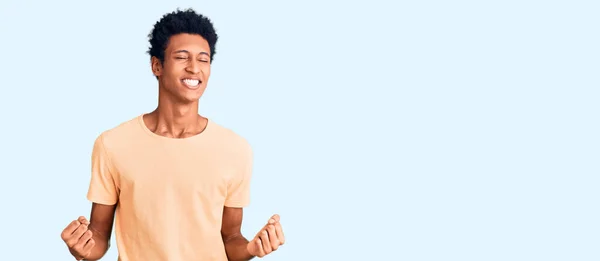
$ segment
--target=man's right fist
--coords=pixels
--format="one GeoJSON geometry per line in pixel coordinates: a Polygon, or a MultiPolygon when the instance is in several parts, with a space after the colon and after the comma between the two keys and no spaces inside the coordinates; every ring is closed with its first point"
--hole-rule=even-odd
{"type": "Polygon", "coordinates": [[[92,238],[93,234],[91,230],[88,229],[90,222],[85,219],[85,217],[81,216],[76,220],[72,221],[63,231],[61,235],[62,240],[66,243],[72,255],[78,260],[82,260],[90,256],[91,251],[95,244],[95,242],[92,238]]]}

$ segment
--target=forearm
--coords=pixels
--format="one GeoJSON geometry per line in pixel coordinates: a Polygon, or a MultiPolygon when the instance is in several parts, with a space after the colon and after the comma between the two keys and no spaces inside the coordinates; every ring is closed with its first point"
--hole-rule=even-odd
{"type": "Polygon", "coordinates": [[[240,234],[224,239],[224,243],[227,256],[229,261],[246,261],[250,260],[255,257],[249,253],[247,249],[247,244],[248,246],[249,241],[240,234]]]}

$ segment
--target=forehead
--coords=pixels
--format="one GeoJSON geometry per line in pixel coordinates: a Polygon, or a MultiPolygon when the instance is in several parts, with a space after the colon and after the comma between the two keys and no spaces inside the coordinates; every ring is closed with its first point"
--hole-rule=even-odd
{"type": "Polygon", "coordinates": [[[194,34],[177,34],[170,37],[168,44],[166,48],[166,53],[170,53],[175,52],[181,50],[185,50],[192,53],[198,53],[203,52],[210,53],[210,47],[208,43],[202,36],[194,34]]]}

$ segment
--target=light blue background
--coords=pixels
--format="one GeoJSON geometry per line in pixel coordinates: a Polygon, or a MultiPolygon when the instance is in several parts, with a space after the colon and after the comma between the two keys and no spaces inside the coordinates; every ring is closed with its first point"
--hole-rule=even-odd
{"type": "MultiPolygon", "coordinates": [[[[599,2],[591,1],[320,1],[237,1],[29,1],[3,0],[0,7],[2,101],[0,105],[1,201],[1,229],[0,260],[73,260],[59,236],[65,225],[82,214],[89,217],[90,205],[86,198],[93,141],[100,132],[156,107],[157,87],[149,67],[147,35],[156,21],[165,13],[190,6],[212,18],[220,36],[208,90],[201,101],[201,113],[247,137],[256,152],[251,206],[246,210],[243,232],[251,238],[273,213],[281,214],[288,244],[263,260],[504,260],[600,260],[599,191],[599,82],[599,2]]],[[[114,246],[103,260],[117,260],[114,246]]]]}

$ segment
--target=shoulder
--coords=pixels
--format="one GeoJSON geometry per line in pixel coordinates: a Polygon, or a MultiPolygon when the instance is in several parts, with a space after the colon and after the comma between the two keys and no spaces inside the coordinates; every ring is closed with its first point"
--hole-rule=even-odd
{"type": "Polygon", "coordinates": [[[211,134],[211,138],[220,146],[234,152],[252,153],[252,147],[250,143],[246,138],[230,128],[224,126],[216,122],[211,120],[209,123],[211,134]]]}
{"type": "Polygon", "coordinates": [[[128,141],[134,140],[143,132],[140,132],[140,115],[135,117],[127,120],[120,123],[115,126],[105,130],[100,133],[96,138],[95,143],[100,145],[107,149],[113,149],[117,146],[124,144],[128,141]]]}

